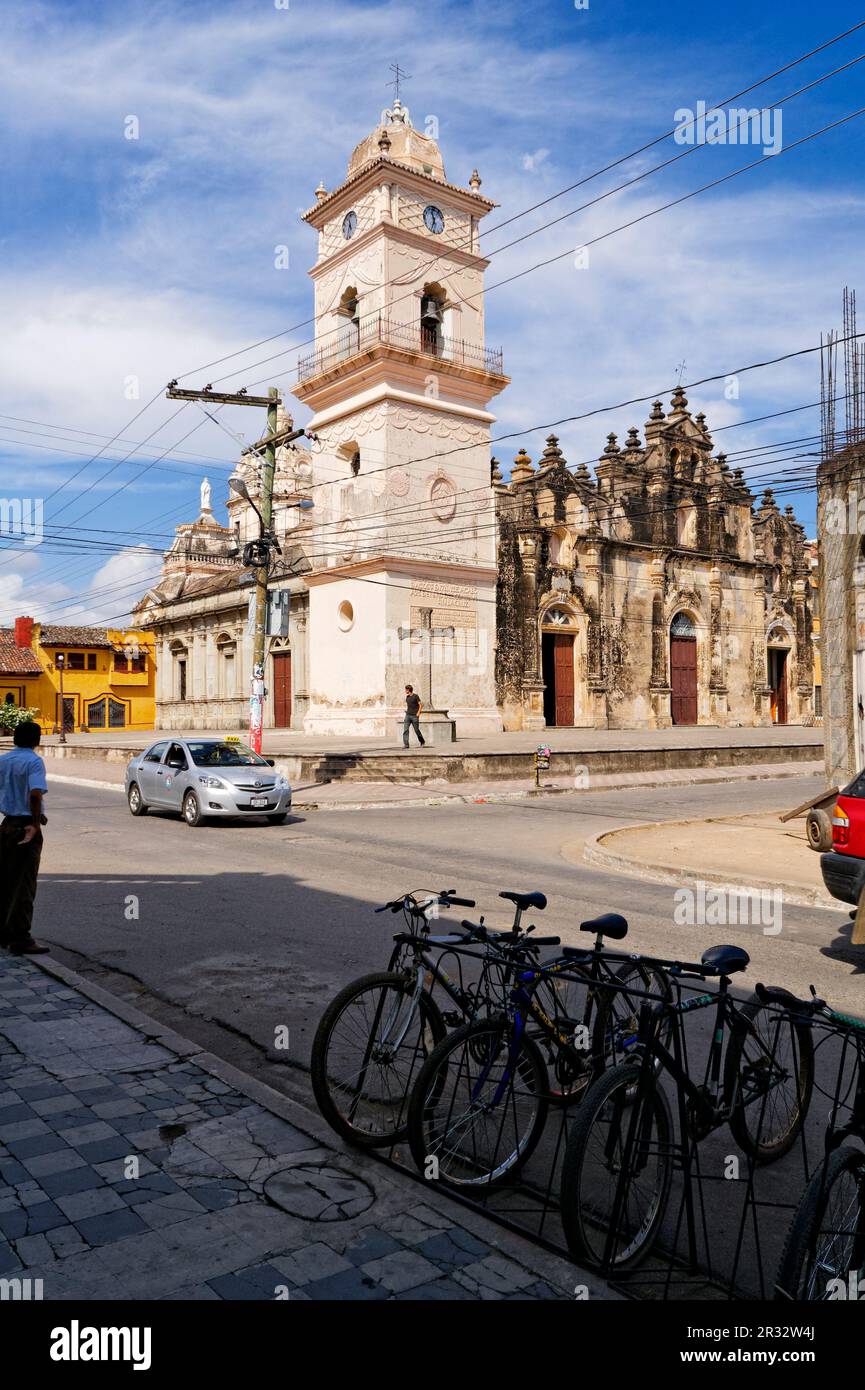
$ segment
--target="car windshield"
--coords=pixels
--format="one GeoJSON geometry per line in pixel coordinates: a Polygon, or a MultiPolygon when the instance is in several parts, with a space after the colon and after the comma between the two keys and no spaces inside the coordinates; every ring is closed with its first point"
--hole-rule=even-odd
{"type": "Polygon", "coordinates": [[[262,765],[267,766],[266,760],[242,744],[217,740],[187,742],[194,765],[206,767],[221,767],[262,765]]]}
{"type": "Polygon", "coordinates": [[[849,785],[842,789],[841,795],[857,798],[865,798],[865,772],[860,772],[849,785]]]}

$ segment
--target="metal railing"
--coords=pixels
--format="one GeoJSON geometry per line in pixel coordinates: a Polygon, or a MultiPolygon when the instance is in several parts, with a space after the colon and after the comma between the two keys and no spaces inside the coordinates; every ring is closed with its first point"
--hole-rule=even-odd
{"type": "Polygon", "coordinates": [[[306,381],[353,357],[379,346],[391,346],[403,351],[413,352],[448,363],[467,366],[495,375],[503,375],[503,354],[501,348],[484,348],[464,340],[444,337],[420,324],[397,323],[378,312],[357,321],[348,321],[329,345],[300,359],[298,365],[298,381],[306,381]]]}

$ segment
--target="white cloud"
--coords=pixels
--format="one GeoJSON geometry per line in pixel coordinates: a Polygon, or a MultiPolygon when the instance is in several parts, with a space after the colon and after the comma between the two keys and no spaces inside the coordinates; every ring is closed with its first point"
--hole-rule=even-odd
{"type": "Polygon", "coordinates": [[[550,150],[546,148],[539,148],[532,154],[527,153],[522,156],[521,163],[521,167],[526,171],[530,173],[536,172],[539,168],[548,158],[550,154],[550,150]]]}
{"type": "MultiPolygon", "coordinates": [[[[251,366],[311,336],[313,235],[298,219],[321,177],[330,188],[343,178],[350,150],[373,126],[389,95],[384,83],[395,51],[415,75],[406,96],[418,125],[435,113],[449,178],[462,182],[479,166],[485,192],[502,204],[486,219],[493,225],[555,191],[554,182],[575,181],[672,124],[675,107],[692,99],[687,73],[697,71],[712,98],[734,89],[742,52],[697,54],[698,36],[683,36],[675,51],[614,32],[601,42],[582,26],[578,47],[535,32],[527,64],[523,9],[444,3],[431,9],[399,0],[360,5],[330,0],[280,11],[270,5],[100,7],[91,21],[78,7],[6,5],[8,32],[0,57],[0,113],[8,130],[6,188],[18,191],[16,219],[4,233],[0,293],[4,308],[0,410],[112,435],[169,379],[298,323],[297,331],[211,369],[234,385],[268,377],[290,386],[295,352],[251,366]],[[274,270],[273,247],[290,245],[291,270],[274,270]],[[124,140],[122,123],[130,113],[139,117],[140,140],[124,140]],[[139,378],[139,400],[123,394],[128,377],[139,378]]],[[[578,272],[570,257],[489,294],[486,304],[487,339],[502,344],[513,385],[493,406],[507,431],[672,385],[683,356],[689,378],[800,346],[837,320],[838,289],[862,268],[863,199],[828,186],[810,192],[794,153],[758,171],[590,248],[590,269],[578,272]]],[[[723,166],[705,149],[661,175],[491,260],[488,284],[604,231],[713,176],[723,166]]],[[[705,409],[712,427],[817,397],[816,363],[806,358],[796,366],[743,378],[739,402],[726,401],[716,386],[690,393],[693,409],[705,409]]],[[[558,430],[569,459],[597,458],[607,432],[643,422],[649,410],[641,405],[558,430]]],[[[135,524],[143,506],[165,513],[180,489],[154,468],[124,494],[127,510],[93,524],[135,524]]],[[[658,150],[488,238],[491,249],[664,156],[658,150]]],[[[84,459],[61,460],[18,446],[30,482],[68,476],[84,459]]],[[[40,561],[40,603],[70,597],[60,566],[40,561]]],[[[228,460],[235,452],[225,435],[207,423],[189,445],[228,460]]],[[[161,400],[127,434],[142,440],[176,408],[161,400]]],[[[196,422],[193,407],[153,440],[168,447],[196,422]]],[[[522,441],[537,458],[544,436],[524,434],[496,450],[507,463],[522,441]]],[[[4,612],[22,591],[0,561],[0,603],[4,612]]],[[[87,495],[87,508],[132,475],[123,467],[87,495]]],[[[252,411],[225,412],[228,425],[253,437],[252,411]]],[[[767,436],[759,427],[720,436],[741,446],[767,436]]],[[[780,422],[778,438],[807,431],[780,422]]],[[[186,492],[194,515],[195,479],[186,492]]]]}

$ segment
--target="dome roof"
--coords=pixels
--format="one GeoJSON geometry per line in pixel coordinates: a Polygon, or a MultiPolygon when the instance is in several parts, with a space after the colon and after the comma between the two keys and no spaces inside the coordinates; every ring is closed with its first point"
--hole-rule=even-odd
{"type": "Polygon", "coordinates": [[[384,154],[421,172],[442,180],[446,178],[443,160],[436,141],[413,127],[408,110],[397,97],[390,109],[383,111],[379,125],[354,149],[348,165],[348,177],[352,176],[366,164],[384,154]]]}

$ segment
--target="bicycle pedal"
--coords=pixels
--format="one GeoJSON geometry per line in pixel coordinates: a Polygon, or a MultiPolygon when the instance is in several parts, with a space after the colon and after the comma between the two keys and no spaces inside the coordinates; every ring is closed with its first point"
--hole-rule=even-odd
{"type": "Polygon", "coordinates": [[[464,1015],[454,1010],[442,1013],[442,1020],[448,1028],[455,1028],[461,1026],[465,1021],[464,1015]]]}

